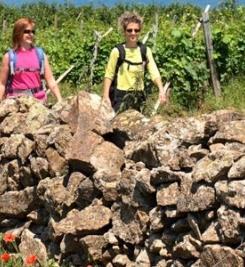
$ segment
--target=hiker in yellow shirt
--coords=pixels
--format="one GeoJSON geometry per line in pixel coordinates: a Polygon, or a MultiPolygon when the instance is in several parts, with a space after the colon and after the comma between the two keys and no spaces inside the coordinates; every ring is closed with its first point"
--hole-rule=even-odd
{"type": "Polygon", "coordinates": [[[167,99],[166,93],[161,80],[160,74],[152,55],[151,49],[138,41],[143,21],[141,17],[136,12],[126,12],[119,17],[119,22],[122,27],[125,38],[125,43],[117,45],[111,52],[106,69],[103,88],[103,101],[111,105],[116,112],[125,110],[129,108],[133,108],[140,111],[145,100],[144,87],[144,74],[145,68],[149,72],[151,79],[158,88],[159,90],[159,99],[160,103],[165,103],[167,99]]]}

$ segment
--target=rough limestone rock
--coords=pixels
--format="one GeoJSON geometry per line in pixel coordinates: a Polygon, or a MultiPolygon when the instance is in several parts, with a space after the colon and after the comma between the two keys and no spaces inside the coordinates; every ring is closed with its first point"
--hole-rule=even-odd
{"type": "Polygon", "coordinates": [[[180,192],[179,187],[177,182],[169,184],[168,184],[161,186],[161,187],[157,192],[156,199],[157,197],[157,204],[160,206],[176,205],[178,200],[178,197],[180,192]]]}
{"type": "Polygon", "coordinates": [[[225,267],[229,267],[232,266],[236,267],[240,267],[244,266],[244,259],[237,255],[233,249],[225,246],[215,245],[208,245],[206,246],[205,246],[203,251],[200,256],[200,265],[198,266],[205,267],[212,267],[220,264],[225,267]]]}
{"type": "Polygon", "coordinates": [[[0,215],[2,215],[12,217],[22,217],[26,215],[28,213],[37,205],[36,200],[37,200],[35,192],[33,187],[28,187],[21,191],[11,191],[7,192],[2,195],[0,195],[0,215]]]}
{"type": "Polygon", "coordinates": [[[245,124],[244,120],[240,120],[238,121],[231,121],[224,124],[211,139],[210,142],[214,143],[221,142],[238,142],[244,144],[245,144],[245,139],[244,135],[245,129],[245,124]]]}
{"type": "Polygon", "coordinates": [[[238,160],[238,161],[233,164],[228,173],[228,178],[231,179],[240,179],[238,178],[242,179],[245,178],[245,156],[244,156],[238,160]]]}
{"type": "Polygon", "coordinates": [[[222,199],[222,202],[225,203],[230,206],[240,208],[245,208],[245,198],[244,200],[245,192],[245,180],[240,180],[236,181],[230,181],[232,182],[226,181],[220,181],[215,184],[215,188],[219,199],[222,199]]]}
{"type": "Polygon", "coordinates": [[[80,243],[81,243],[85,251],[87,251],[90,259],[93,261],[97,261],[103,258],[103,250],[108,244],[103,236],[97,235],[88,235],[80,239],[80,243]]]}
{"type": "Polygon", "coordinates": [[[90,206],[81,211],[76,210],[74,209],[69,212],[65,218],[58,222],[53,224],[53,229],[54,233],[53,234],[55,238],[62,235],[67,234],[87,234],[92,233],[96,234],[96,232],[109,224],[112,216],[111,211],[107,207],[101,206],[95,205],[97,206],[90,206]]]}

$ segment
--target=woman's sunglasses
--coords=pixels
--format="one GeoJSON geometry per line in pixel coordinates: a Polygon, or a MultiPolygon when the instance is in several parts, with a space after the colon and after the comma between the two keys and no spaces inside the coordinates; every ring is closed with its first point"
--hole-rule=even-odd
{"type": "Polygon", "coordinates": [[[30,30],[26,29],[25,31],[24,29],[24,34],[32,34],[30,33],[35,34],[35,30],[30,30]]]}
{"type": "Polygon", "coordinates": [[[127,29],[125,30],[129,33],[132,33],[134,30],[135,33],[139,33],[140,31],[140,29],[127,29]]]}

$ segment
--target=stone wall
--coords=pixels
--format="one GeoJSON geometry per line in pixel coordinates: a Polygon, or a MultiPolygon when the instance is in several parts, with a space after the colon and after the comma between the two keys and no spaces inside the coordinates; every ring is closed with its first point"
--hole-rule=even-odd
{"type": "Polygon", "coordinates": [[[52,256],[63,266],[86,266],[90,264],[98,266],[157,267],[174,266],[211,267],[215,266],[244,267],[245,205],[245,114],[229,110],[225,110],[196,117],[175,119],[167,121],[158,116],[149,119],[135,111],[128,111],[113,118],[113,113],[100,105],[100,97],[82,92],[77,96],[49,109],[30,98],[20,98],[16,100],[5,100],[0,103],[0,176],[2,181],[0,185],[0,232],[12,232],[16,235],[19,248],[23,255],[36,254],[42,263],[52,256]]]}

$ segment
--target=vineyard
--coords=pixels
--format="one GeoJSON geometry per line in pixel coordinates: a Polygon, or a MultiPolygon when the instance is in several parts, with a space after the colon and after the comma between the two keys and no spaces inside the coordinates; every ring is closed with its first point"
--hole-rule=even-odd
{"type": "MultiPolygon", "coordinates": [[[[91,90],[101,90],[100,85],[103,79],[104,71],[109,54],[112,48],[123,40],[117,24],[117,18],[124,10],[135,10],[144,17],[144,26],[142,34],[142,38],[150,31],[151,33],[147,42],[148,46],[152,48],[156,62],[159,68],[163,81],[170,81],[174,99],[181,105],[189,108],[198,105],[208,87],[209,72],[202,29],[201,28],[195,38],[192,38],[192,32],[201,16],[202,10],[196,6],[174,4],[167,7],[150,5],[146,6],[126,5],[119,5],[109,8],[104,6],[100,7],[86,6],[78,7],[70,5],[60,5],[54,4],[50,5],[40,2],[17,7],[11,7],[0,4],[1,37],[0,46],[0,53],[1,57],[11,45],[12,26],[15,20],[23,16],[28,16],[35,19],[37,23],[36,43],[44,48],[49,57],[55,77],[59,77],[64,72],[73,64],[76,65],[64,80],[77,90],[88,89],[88,84],[92,85],[91,90]],[[95,42],[95,32],[102,34],[108,31],[110,27],[114,29],[100,42],[97,56],[93,66],[94,70],[91,77],[91,61],[93,57],[95,42]]],[[[245,71],[245,6],[235,6],[229,3],[235,1],[225,1],[221,6],[210,11],[210,19],[213,41],[215,61],[220,81],[222,85],[237,76],[242,76],[245,71]]],[[[146,84],[151,87],[149,80],[146,84]]],[[[150,88],[149,93],[155,92],[150,88]]]]}

